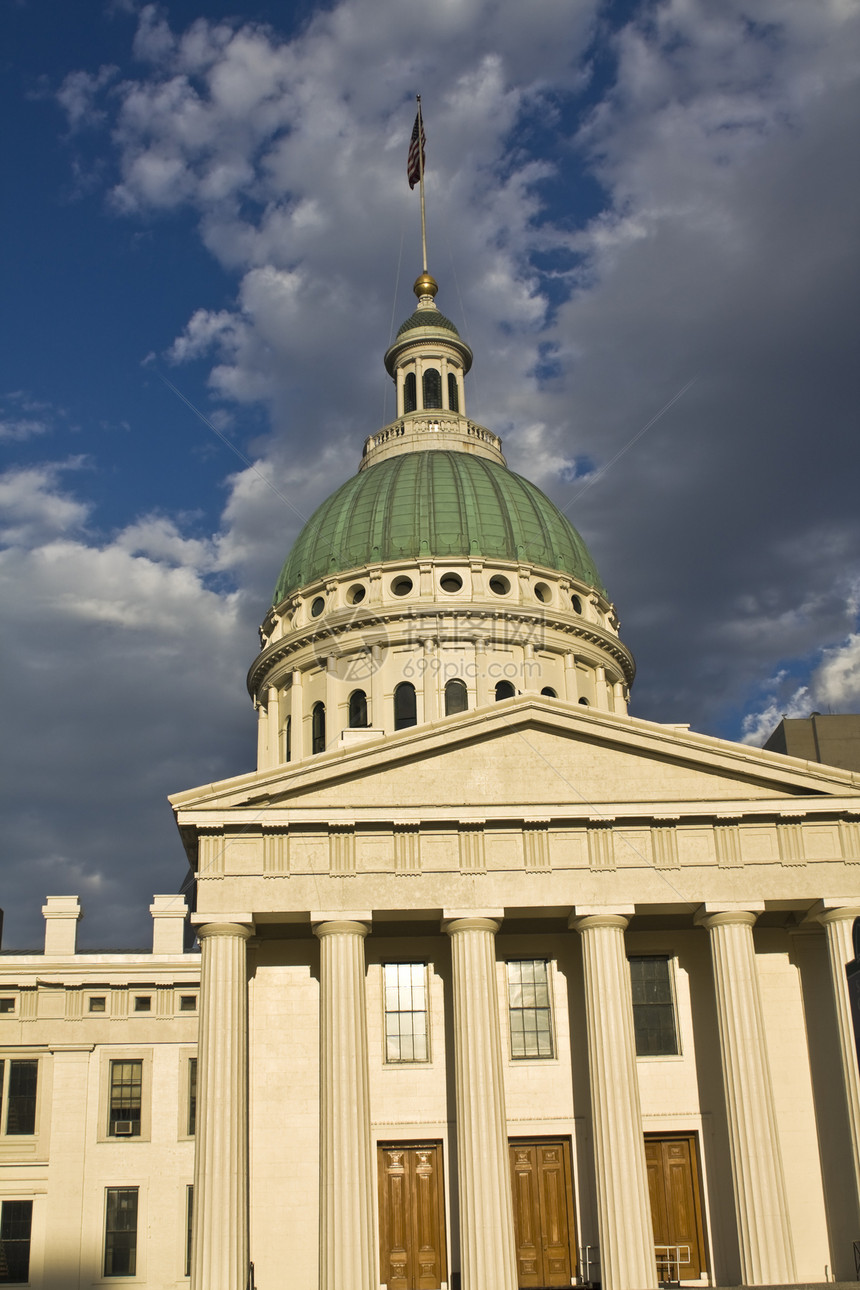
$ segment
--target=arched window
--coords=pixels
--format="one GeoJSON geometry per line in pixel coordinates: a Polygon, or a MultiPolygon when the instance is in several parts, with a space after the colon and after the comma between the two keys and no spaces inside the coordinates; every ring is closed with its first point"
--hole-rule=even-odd
{"type": "Polygon", "coordinates": [[[498,701],[515,696],[516,693],[514,685],[508,681],[499,681],[495,688],[495,700],[498,701]]]}
{"type": "Polygon", "coordinates": [[[285,762],[291,762],[291,718],[289,715],[286,720],[285,733],[285,762]]]}
{"type": "Polygon", "coordinates": [[[316,754],[324,751],[326,746],[326,730],[325,705],[321,702],[317,702],[312,708],[312,753],[316,754]]]}
{"type": "Polygon", "coordinates": [[[541,689],[541,695],[554,698],[558,697],[556,691],[551,687],[545,687],[541,689]]]}
{"type": "Polygon", "coordinates": [[[448,387],[448,404],[450,411],[459,412],[459,394],[456,376],[450,372],[447,379],[448,387]]]}
{"type": "Polygon", "coordinates": [[[366,694],[362,689],[357,689],[350,694],[348,702],[348,722],[349,728],[363,728],[368,726],[367,713],[367,701],[366,694]]]}
{"type": "Polygon", "coordinates": [[[394,693],[394,723],[395,731],[416,725],[417,721],[416,694],[415,687],[411,683],[403,682],[396,687],[394,693]]]}
{"type": "Polygon", "coordinates": [[[590,706],[588,698],[582,696],[578,701],[580,705],[586,706],[590,706]]]}
{"type": "Polygon", "coordinates": [[[409,372],[405,377],[403,389],[404,409],[404,413],[408,413],[416,410],[417,406],[416,377],[414,372],[409,372]]]}
{"type": "Polygon", "coordinates": [[[439,371],[433,368],[428,368],[423,374],[423,409],[437,409],[442,407],[442,396],[441,377],[439,371]]]}
{"type": "Polygon", "coordinates": [[[451,715],[466,711],[468,707],[468,694],[466,685],[462,680],[452,679],[445,685],[445,716],[451,715]]]}

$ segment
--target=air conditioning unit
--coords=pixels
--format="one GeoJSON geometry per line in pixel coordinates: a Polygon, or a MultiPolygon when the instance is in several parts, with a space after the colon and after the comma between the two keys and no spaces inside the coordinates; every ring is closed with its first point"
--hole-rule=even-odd
{"type": "Polygon", "coordinates": [[[113,1125],[113,1136],[132,1136],[134,1131],[134,1122],[130,1120],[116,1120],[113,1125]]]}

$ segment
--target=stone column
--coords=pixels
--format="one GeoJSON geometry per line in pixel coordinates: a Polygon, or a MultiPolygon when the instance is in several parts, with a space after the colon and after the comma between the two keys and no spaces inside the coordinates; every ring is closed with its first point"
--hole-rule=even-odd
{"type": "Polygon", "coordinates": [[[854,958],[852,935],[854,921],[860,914],[860,906],[838,905],[834,902],[822,902],[820,907],[812,911],[814,917],[825,927],[838,1028],[843,1083],[845,1090],[853,1153],[855,1175],[860,1203],[860,1074],[847,985],[846,964],[854,958]]]}
{"type": "Polygon", "coordinates": [[[705,905],[695,920],[709,930],[712,957],[741,1264],[741,1278],[744,1285],[787,1284],[796,1281],[792,1240],[788,1220],[784,1179],[776,1120],[752,930],[758,914],[747,910],[710,911],[705,905]]]}
{"type": "Polygon", "coordinates": [[[440,714],[444,712],[444,708],[439,702],[439,690],[442,682],[436,656],[435,641],[431,638],[424,638],[423,643],[423,662],[424,666],[423,681],[424,722],[434,722],[440,714]]]}
{"type": "Polygon", "coordinates": [[[257,770],[265,770],[268,766],[268,732],[266,703],[262,698],[258,698],[257,713],[258,720],[257,733],[257,770]]]}
{"type": "Polygon", "coordinates": [[[579,696],[578,678],[577,677],[575,656],[572,652],[568,652],[565,656],[564,672],[565,686],[565,697],[568,702],[574,703],[578,702],[579,696]]]}
{"type": "Polygon", "coordinates": [[[198,1108],[195,1153],[193,1235],[191,1290],[246,1290],[249,1260],[248,1208],[247,948],[252,931],[241,923],[209,923],[196,929],[202,948],[200,1017],[198,1047],[198,1108]]]}
{"type": "Polygon", "coordinates": [[[446,924],[452,951],[455,1069],[462,1290],[516,1290],[518,1285],[505,1105],[494,944],[499,922],[491,917],[458,917],[446,924]]]}
{"type": "MultiPolygon", "coordinates": [[[[63,1046],[50,1048],[53,1055],[53,1084],[51,1102],[51,1150],[46,1169],[47,1195],[35,1203],[44,1205],[48,1238],[44,1244],[44,1261],[41,1285],[47,1290],[68,1290],[69,1284],[79,1283],[84,1225],[84,1161],[91,1129],[86,1122],[90,1079],[98,1080],[98,1065],[92,1063],[93,1046],[63,1046]]],[[[86,1281],[100,1279],[101,1263],[97,1273],[89,1272],[86,1281]]],[[[36,1233],[36,1216],[34,1207],[34,1238],[36,1233]]]]}
{"type": "Polygon", "coordinates": [[[290,694],[291,738],[291,762],[298,762],[304,760],[306,754],[305,741],[303,691],[303,680],[301,671],[295,669],[292,673],[290,694]]]}
{"type": "Polygon", "coordinates": [[[588,1043],[590,1091],[593,1127],[602,1290],[644,1290],[658,1286],[636,1062],[630,977],[623,936],[629,919],[619,913],[582,914],[570,920],[582,940],[588,1043]]]}
{"type": "Polygon", "coordinates": [[[280,734],[280,712],[279,693],[277,687],[269,685],[267,695],[267,716],[268,768],[274,768],[282,761],[280,734]]]}
{"type": "Polygon", "coordinates": [[[476,707],[480,707],[489,703],[489,679],[487,673],[487,662],[486,639],[478,637],[475,641],[475,677],[474,686],[476,707]]]}
{"type": "Polygon", "coordinates": [[[320,941],[320,1172],[320,1290],[376,1290],[379,1280],[376,1241],[366,1019],[364,939],[368,930],[366,923],[344,919],[320,922],[313,928],[320,941]]]}

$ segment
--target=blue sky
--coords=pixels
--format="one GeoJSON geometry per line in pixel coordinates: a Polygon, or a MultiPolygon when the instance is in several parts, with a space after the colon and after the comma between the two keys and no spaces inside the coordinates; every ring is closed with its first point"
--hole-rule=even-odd
{"type": "Polygon", "coordinates": [[[639,666],[634,713],[760,744],[781,714],[857,710],[860,699],[857,461],[858,181],[852,134],[858,118],[858,10],[843,0],[679,0],[611,5],[591,0],[400,0],[394,24],[389,0],[287,5],[18,0],[2,14],[4,320],[0,420],[6,731],[11,754],[4,776],[6,945],[38,944],[43,895],[78,891],[88,912],[83,943],[144,943],[150,894],[176,888],[184,865],[165,794],[251,767],[255,724],[243,679],[278,570],[303,517],[356,467],[362,442],[392,411],[381,358],[393,327],[408,313],[420,255],[417,201],[403,173],[417,90],[426,104],[429,265],[441,284],[438,300],[475,349],[468,413],[503,435],[509,464],[542,485],[587,538],[639,666]],[[192,413],[160,377],[177,386],[242,456],[192,413]]]}

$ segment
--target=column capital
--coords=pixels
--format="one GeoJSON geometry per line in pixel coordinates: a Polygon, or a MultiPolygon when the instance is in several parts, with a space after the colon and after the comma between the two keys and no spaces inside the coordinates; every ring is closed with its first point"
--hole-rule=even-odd
{"type": "Polygon", "coordinates": [[[860,916],[860,899],[856,898],[835,899],[825,898],[816,902],[804,917],[803,922],[817,922],[825,926],[831,923],[842,921],[853,921],[860,916]]]}
{"type": "Polygon", "coordinates": [[[465,914],[461,916],[443,918],[442,926],[445,933],[450,936],[458,933],[470,931],[488,931],[495,934],[499,931],[502,919],[499,915],[495,917],[488,914],[465,914]]]}
{"type": "Polygon", "coordinates": [[[347,917],[333,918],[326,918],[320,921],[315,921],[312,914],[313,932],[319,939],[335,935],[349,935],[364,938],[369,934],[371,921],[369,915],[367,920],[347,917]]]}
{"type": "Polygon", "coordinates": [[[609,908],[589,906],[575,907],[568,920],[568,929],[580,932],[593,929],[608,928],[618,928],[625,931],[634,912],[634,906],[630,906],[618,906],[609,908]]]}
{"type": "Polygon", "coordinates": [[[242,921],[208,921],[195,926],[195,933],[198,940],[202,941],[206,939],[231,937],[247,941],[251,939],[254,933],[251,925],[252,920],[250,915],[242,921]]]}
{"type": "Polygon", "coordinates": [[[756,902],[735,903],[729,902],[707,902],[699,906],[694,916],[694,924],[708,929],[721,926],[754,926],[759,916],[764,910],[764,903],[756,902]]]}

